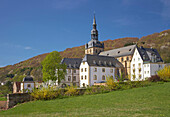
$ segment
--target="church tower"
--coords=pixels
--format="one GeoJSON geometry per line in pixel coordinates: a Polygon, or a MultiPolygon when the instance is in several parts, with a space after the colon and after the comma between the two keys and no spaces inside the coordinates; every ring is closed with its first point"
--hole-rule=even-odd
{"type": "Polygon", "coordinates": [[[94,14],[93,25],[93,29],[91,31],[91,39],[85,46],[85,54],[97,55],[101,52],[104,51],[104,43],[102,43],[99,41],[98,40],[98,33],[96,21],[95,16],[94,14]]]}

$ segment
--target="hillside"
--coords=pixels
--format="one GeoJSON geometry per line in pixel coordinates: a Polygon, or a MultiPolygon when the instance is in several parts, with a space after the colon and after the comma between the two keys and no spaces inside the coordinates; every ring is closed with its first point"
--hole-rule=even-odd
{"type": "MultiPolygon", "coordinates": [[[[48,53],[46,53],[34,57],[16,64],[7,66],[2,68],[0,68],[0,81],[9,80],[17,81],[21,81],[23,79],[24,75],[31,74],[37,82],[38,81],[42,81],[42,75],[41,68],[42,70],[41,62],[45,57],[48,53]]],[[[107,50],[122,47],[127,43],[137,42],[138,40],[138,38],[133,38],[134,37],[130,38],[123,38],[112,40],[108,40],[104,41],[105,46],[105,50],[107,50]]],[[[78,47],[68,48],[60,53],[63,58],[65,57],[68,58],[82,58],[84,55],[84,46],[80,46],[78,47]]]]}
{"type": "Polygon", "coordinates": [[[168,30],[166,30],[159,33],[155,33],[151,35],[145,36],[140,39],[139,38],[138,45],[141,46],[146,47],[151,48],[149,47],[155,48],[157,49],[164,61],[164,62],[169,63],[170,63],[170,29],[168,30]]]}
{"type": "MultiPolygon", "coordinates": [[[[105,50],[115,49],[116,48],[123,47],[125,44],[130,43],[138,43],[138,46],[151,47],[155,48],[159,51],[161,56],[165,62],[170,62],[170,30],[166,30],[159,33],[155,33],[151,35],[145,36],[140,39],[132,37],[122,38],[111,40],[110,39],[105,41],[103,41],[105,46],[105,50]]],[[[7,66],[2,68],[0,68],[0,81],[8,80],[19,81],[24,77],[23,75],[31,74],[37,82],[38,81],[42,81],[42,75],[41,68],[42,70],[41,62],[45,57],[48,53],[46,53],[34,57],[16,64],[7,66]]],[[[78,47],[68,48],[60,53],[62,57],[73,58],[82,58],[84,55],[84,46],[80,46],[78,47]]]]}

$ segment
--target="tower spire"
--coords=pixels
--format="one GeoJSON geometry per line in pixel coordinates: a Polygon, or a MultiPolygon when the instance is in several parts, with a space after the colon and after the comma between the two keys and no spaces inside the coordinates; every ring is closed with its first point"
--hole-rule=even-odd
{"type": "Polygon", "coordinates": [[[93,25],[95,24],[96,25],[95,12],[94,14],[93,25]]]}

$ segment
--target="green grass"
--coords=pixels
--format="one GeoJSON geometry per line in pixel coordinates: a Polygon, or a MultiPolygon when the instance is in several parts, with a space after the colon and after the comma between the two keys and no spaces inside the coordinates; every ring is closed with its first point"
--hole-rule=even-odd
{"type": "Polygon", "coordinates": [[[10,116],[18,116],[16,117],[23,116],[37,116],[41,117],[52,116],[86,116],[122,116],[137,117],[135,116],[144,117],[151,117],[170,116],[170,82],[168,83],[161,84],[157,84],[147,87],[130,89],[121,91],[114,91],[109,93],[103,94],[91,95],[87,95],[75,97],[45,101],[36,101],[18,105],[17,107],[10,109],[6,111],[1,111],[0,114],[1,117],[5,116],[9,117],[10,116]]]}
{"type": "Polygon", "coordinates": [[[8,100],[4,97],[0,97],[0,101],[5,101],[8,100]]]}

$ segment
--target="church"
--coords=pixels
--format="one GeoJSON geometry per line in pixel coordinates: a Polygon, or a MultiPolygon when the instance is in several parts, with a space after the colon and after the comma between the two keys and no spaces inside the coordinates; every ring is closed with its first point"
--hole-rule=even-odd
{"type": "MultiPolygon", "coordinates": [[[[123,75],[123,77],[133,81],[140,80],[144,80],[143,78],[139,79],[136,74],[137,79],[131,77],[135,77],[132,74],[134,70],[131,69],[132,68],[134,69],[134,63],[132,59],[136,57],[137,54],[133,53],[139,48],[137,45],[133,45],[115,49],[106,51],[104,51],[104,43],[100,42],[98,39],[98,33],[95,15],[94,16],[93,23],[93,27],[91,31],[91,40],[87,43],[85,45],[85,56],[82,58],[64,58],[61,63],[67,65],[67,72],[70,72],[65,76],[65,80],[61,80],[61,85],[68,85],[72,84],[80,87],[85,87],[95,85],[95,83],[101,83],[106,82],[106,77],[110,77],[114,78],[115,81],[119,80],[120,75],[123,75]],[[132,60],[133,66],[131,63],[132,60]]],[[[160,68],[152,71],[152,75],[155,75],[157,70],[162,69],[164,66],[163,61],[160,56],[158,52],[155,50],[155,54],[153,54],[158,56],[154,56],[160,59],[160,61],[154,61],[148,60],[147,63],[150,63],[155,65],[158,66],[161,64],[162,67],[158,67],[160,68]]],[[[140,78],[143,74],[143,71],[140,75],[140,78]]]]}

